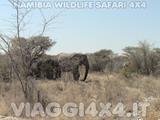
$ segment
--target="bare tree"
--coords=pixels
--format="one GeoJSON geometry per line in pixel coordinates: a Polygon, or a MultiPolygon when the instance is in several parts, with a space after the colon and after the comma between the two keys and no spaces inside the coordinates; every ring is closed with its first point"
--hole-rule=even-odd
{"type": "Polygon", "coordinates": [[[45,18],[44,15],[42,16],[44,20],[44,23],[42,27],[43,28],[42,31],[39,36],[32,37],[28,38],[25,38],[21,36],[21,31],[23,28],[25,23],[25,19],[27,16],[31,11],[32,10],[27,10],[22,12],[18,5],[19,5],[21,1],[19,0],[8,0],[8,1],[12,6],[15,11],[15,18],[16,22],[15,27],[16,34],[14,35],[15,37],[13,38],[3,34],[0,34],[0,41],[1,39],[0,45],[0,49],[9,57],[10,61],[11,64],[14,70],[15,74],[17,78],[20,82],[21,84],[22,90],[26,99],[27,100],[31,102],[33,101],[33,93],[35,92],[37,97],[37,101],[42,102],[46,101],[44,99],[44,98],[40,100],[40,97],[42,93],[40,89],[39,91],[38,89],[32,80],[29,78],[30,72],[31,67],[35,60],[36,60],[42,56],[45,52],[47,50],[53,45],[55,44],[49,37],[45,36],[43,36],[45,31],[46,31],[47,27],[56,17],[57,16],[52,17],[48,19],[45,18]]]}

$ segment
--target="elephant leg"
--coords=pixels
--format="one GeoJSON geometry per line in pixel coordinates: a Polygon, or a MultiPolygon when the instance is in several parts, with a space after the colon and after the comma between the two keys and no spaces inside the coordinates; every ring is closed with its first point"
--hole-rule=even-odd
{"type": "Polygon", "coordinates": [[[53,79],[55,80],[57,78],[56,74],[56,70],[54,68],[53,71],[53,79]]]}
{"type": "Polygon", "coordinates": [[[54,70],[49,70],[48,72],[50,73],[48,75],[49,79],[48,77],[49,80],[53,79],[54,76],[52,75],[54,74],[53,71],[54,70]]]}
{"type": "Polygon", "coordinates": [[[75,81],[79,80],[80,75],[79,70],[78,68],[80,67],[76,66],[73,70],[72,73],[73,71],[73,76],[74,80],[77,80],[75,81]]]}
{"type": "Polygon", "coordinates": [[[60,68],[58,71],[58,78],[61,78],[61,75],[62,73],[60,68]]]}
{"type": "Polygon", "coordinates": [[[56,78],[61,78],[61,69],[59,68],[57,68],[56,74],[56,78]]]}

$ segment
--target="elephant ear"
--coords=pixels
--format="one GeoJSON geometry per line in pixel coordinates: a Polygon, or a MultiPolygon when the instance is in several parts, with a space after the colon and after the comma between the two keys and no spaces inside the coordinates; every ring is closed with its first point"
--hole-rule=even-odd
{"type": "Polygon", "coordinates": [[[89,64],[87,55],[80,54],[76,54],[70,59],[73,59],[71,60],[75,62],[74,63],[80,66],[83,65],[85,66],[85,74],[83,80],[84,81],[85,81],[88,75],[89,68],[89,64]]]}

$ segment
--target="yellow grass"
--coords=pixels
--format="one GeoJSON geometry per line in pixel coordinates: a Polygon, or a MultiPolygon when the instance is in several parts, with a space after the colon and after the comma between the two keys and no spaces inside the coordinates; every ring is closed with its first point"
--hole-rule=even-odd
{"type": "MultiPolygon", "coordinates": [[[[132,109],[131,108],[133,103],[138,101],[142,102],[149,99],[146,98],[153,98],[156,100],[150,100],[151,105],[149,109],[148,109],[146,120],[151,120],[158,119],[160,111],[160,78],[155,78],[151,76],[147,77],[148,76],[137,76],[133,78],[127,79],[122,76],[118,74],[114,74],[110,75],[105,73],[90,73],[87,79],[87,82],[83,82],[79,81],[77,82],[73,81],[71,75],[70,75],[65,74],[61,80],[54,81],[42,80],[35,81],[39,88],[40,88],[44,91],[51,101],[61,103],[59,104],[63,105],[68,102],[74,102],[78,104],[82,102],[87,106],[93,101],[97,103],[97,105],[101,102],[106,103],[111,102],[115,107],[119,101],[120,102],[124,103],[127,107],[127,111],[131,111],[132,109]]],[[[0,82],[0,115],[2,115],[11,116],[13,113],[10,107],[10,103],[13,102],[19,103],[25,100],[24,99],[20,86],[15,82],[11,83],[13,84],[8,84],[0,82]]],[[[78,117],[68,118],[62,115],[59,117],[53,119],[56,120],[103,120],[102,118],[96,117],[86,116],[82,118],[78,117]]],[[[49,118],[31,118],[37,120],[41,120],[45,119],[49,120],[49,118]]],[[[116,117],[107,118],[107,120],[112,120],[116,117]]]]}

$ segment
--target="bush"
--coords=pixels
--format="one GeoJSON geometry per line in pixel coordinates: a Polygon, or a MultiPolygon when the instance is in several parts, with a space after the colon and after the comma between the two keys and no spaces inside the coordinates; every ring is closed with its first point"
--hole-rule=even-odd
{"type": "Polygon", "coordinates": [[[104,72],[106,68],[107,67],[110,72],[112,69],[112,60],[113,52],[110,50],[101,50],[97,52],[96,52],[93,54],[88,55],[88,57],[90,64],[90,70],[93,71],[100,72],[104,72]]]}
{"type": "Polygon", "coordinates": [[[124,50],[126,58],[127,57],[129,65],[128,64],[128,69],[133,72],[140,73],[140,74],[149,75],[153,73],[155,73],[156,69],[157,64],[158,66],[158,62],[160,59],[160,54],[158,54],[158,52],[152,48],[150,44],[145,41],[143,42],[139,42],[139,45],[136,47],[126,47],[124,50]]]}
{"type": "Polygon", "coordinates": [[[0,80],[4,81],[5,82],[9,82],[11,79],[11,70],[12,70],[10,66],[9,60],[8,60],[6,55],[0,55],[1,59],[0,60],[0,80]]]}

